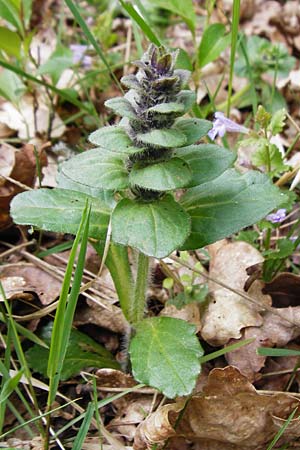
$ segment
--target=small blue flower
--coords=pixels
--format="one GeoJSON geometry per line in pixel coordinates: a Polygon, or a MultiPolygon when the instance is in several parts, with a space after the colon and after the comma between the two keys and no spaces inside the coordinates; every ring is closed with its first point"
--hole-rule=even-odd
{"type": "Polygon", "coordinates": [[[286,216],[286,209],[283,208],[278,210],[274,213],[272,213],[266,216],[266,219],[271,222],[274,223],[280,223],[285,220],[286,216]]]}
{"type": "Polygon", "coordinates": [[[76,44],[72,44],[71,43],[70,48],[73,54],[73,64],[77,64],[81,63],[83,67],[87,67],[86,68],[90,67],[92,63],[92,59],[89,55],[85,55],[85,52],[90,48],[86,45],[76,44]]]}
{"type": "Polygon", "coordinates": [[[240,125],[229,119],[221,112],[216,112],[214,115],[213,128],[208,132],[208,136],[213,140],[218,136],[223,137],[227,131],[228,132],[243,133],[247,134],[249,131],[246,127],[240,125]]]}

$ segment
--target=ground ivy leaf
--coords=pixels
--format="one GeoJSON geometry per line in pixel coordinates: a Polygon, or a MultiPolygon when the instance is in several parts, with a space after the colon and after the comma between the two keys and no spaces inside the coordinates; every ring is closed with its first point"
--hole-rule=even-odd
{"type": "Polygon", "coordinates": [[[166,191],[178,188],[182,188],[188,186],[192,176],[190,167],[183,159],[177,158],[173,158],[167,161],[164,161],[145,166],[142,162],[135,163],[130,173],[129,179],[131,184],[134,184],[147,189],[162,191],[166,191]]]}
{"type": "Polygon", "coordinates": [[[112,240],[116,243],[130,246],[139,250],[146,255],[162,258],[168,255],[177,248],[181,246],[189,234],[190,230],[190,220],[188,215],[180,205],[175,201],[171,195],[166,195],[158,200],[146,203],[142,202],[138,202],[130,199],[124,199],[119,202],[113,212],[112,217],[112,240]]]}
{"type": "MultiPolygon", "coordinates": [[[[72,328],[68,346],[61,374],[61,379],[66,380],[79,373],[82,369],[90,367],[103,368],[110,368],[119,369],[119,364],[114,359],[110,352],[109,352],[103,347],[88,336],[72,328]]],[[[47,369],[49,354],[49,349],[40,346],[36,344],[26,352],[26,358],[31,368],[35,371],[40,373],[47,378],[47,369]]],[[[51,335],[53,324],[51,321],[50,323],[43,327],[40,338],[47,344],[50,345],[51,335]]]]}
{"type": "Polygon", "coordinates": [[[192,172],[192,179],[188,186],[191,187],[199,185],[215,179],[231,166],[236,158],[236,155],[231,151],[217,145],[211,144],[202,144],[198,145],[193,145],[174,150],[174,155],[179,157],[188,163],[192,172]]]}
{"type": "Polygon", "coordinates": [[[123,97],[117,97],[110,99],[105,102],[105,106],[113,110],[116,114],[121,116],[123,117],[127,117],[132,119],[136,119],[137,118],[136,113],[130,102],[125,98],[123,97]]]}
{"type": "Polygon", "coordinates": [[[42,189],[24,192],[15,197],[11,204],[11,215],[16,223],[24,225],[31,225],[40,229],[57,232],[76,234],[80,223],[87,199],[91,202],[92,208],[90,222],[89,236],[98,239],[105,239],[110,215],[110,210],[104,203],[83,193],[62,189],[54,188],[56,189],[42,189]]]}
{"type": "Polygon", "coordinates": [[[226,237],[234,233],[247,226],[249,226],[266,216],[269,212],[278,207],[286,200],[286,196],[275,186],[271,183],[269,178],[265,175],[256,171],[250,171],[242,175],[233,169],[230,169],[214,180],[198,187],[190,188],[181,199],[180,202],[191,217],[192,221],[192,230],[190,236],[183,246],[184,249],[196,249],[226,237]]]}
{"type": "Polygon", "coordinates": [[[133,373],[136,380],[158,389],[169,398],[186,395],[190,394],[194,387],[201,368],[199,358],[203,355],[203,351],[195,334],[195,327],[185,321],[168,317],[153,317],[142,321],[136,326],[136,336],[132,339],[129,350],[133,373]]]}
{"type": "Polygon", "coordinates": [[[141,133],[137,135],[137,139],[142,143],[159,147],[169,148],[180,147],[187,144],[187,139],[185,134],[179,129],[173,127],[173,128],[154,129],[146,133],[141,133]]]}
{"type": "Polygon", "coordinates": [[[104,152],[101,148],[87,151],[65,162],[62,166],[61,170],[63,175],[78,183],[97,188],[116,190],[128,187],[128,173],[125,164],[124,156],[108,152],[104,152]]]}
{"type": "MultiPolygon", "coordinates": [[[[186,146],[193,144],[208,133],[208,132],[212,127],[212,122],[202,119],[192,118],[186,119],[182,118],[177,120],[175,124],[176,129],[180,130],[186,137],[186,146]]],[[[172,146],[175,147],[177,146],[172,146]]]]}

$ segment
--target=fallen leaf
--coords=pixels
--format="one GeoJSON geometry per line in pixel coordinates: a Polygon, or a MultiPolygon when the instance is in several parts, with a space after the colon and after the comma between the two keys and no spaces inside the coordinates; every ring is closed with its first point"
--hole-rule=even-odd
{"type": "Polygon", "coordinates": [[[292,273],[282,272],[274,278],[271,282],[267,283],[263,287],[262,292],[265,294],[269,294],[272,298],[272,302],[273,306],[277,307],[298,306],[300,303],[300,277],[292,273]]]}
{"type": "MultiPolygon", "coordinates": [[[[263,306],[270,303],[270,297],[262,294],[259,282],[255,281],[247,293],[258,301],[262,306],[261,308],[250,303],[238,294],[222,287],[212,282],[209,285],[211,296],[208,306],[202,317],[202,329],[201,334],[204,340],[213,345],[221,345],[225,344],[232,338],[239,338],[241,335],[241,329],[248,326],[261,325],[263,321],[259,311],[264,310],[263,306]]],[[[262,262],[263,258],[259,252],[248,243],[241,241],[237,241],[233,243],[226,243],[220,248],[212,259],[210,266],[210,276],[236,290],[243,291],[244,286],[248,276],[246,271],[247,267],[262,262]]]]}
{"type": "MultiPolygon", "coordinates": [[[[299,408],[299,400],[289,395],[281,394],[269,395],[259,394],[250,382],[235,367],[229,366],[222,369],[213,369],[208,378],[208,382],[201,394],[193,396],[185,405],[185,401],[181,400],[173,404],[165,405],[149,416],[138,428],[134,443],[134,450],[141,450],[150,449],[153,444],[162,444],[164,440],[174,435],[183,436],[191,442],[198,442],[201,448],[216,450],[223,448],[235,450],[265,450],[267,444],[273,438],[295,408],[299,408]],[[184,412],[177,424],[175,432],[174,425],[184,407],[184,412]]],[[[291,427],[284,431],[282,443],[287,442],[293,437],[300,435],[300,420],[296,418],[291,427]]]]}
{"type": "Polygon", "coordinates": [[[9,299],[19,298],[26,292],[35,292],[38,296],[40,301],[43,305],[47,305],[51,303],[59,296],[61,289],[61,282],[46,272],[32,264],[22,263],[24,264],[12,264],[0,267],[0,278],[3,283],[4,280],[4,289],[7,296],[9,299]],[[19,276],[15,276],[16,272],[19,276]]]}

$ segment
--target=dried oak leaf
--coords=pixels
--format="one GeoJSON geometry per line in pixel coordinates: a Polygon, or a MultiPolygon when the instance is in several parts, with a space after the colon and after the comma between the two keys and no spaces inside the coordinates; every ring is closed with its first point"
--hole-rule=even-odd
{"type": "MultiPolygon", "coordinates": [[[[189,400],[175,431],[174,427],[180,413],[186,404],[183,400],[160,408],[146,419],[138,428],[134,443],[134,450],[141,450],[149,449],[154,444],[161,444],[163,440],[175,435],[183,436],[190,441],[203,443],[203,447],[212,450],[223,448],[235,450],[264,450],[267,443],[273,438],[295,408],[299,408],[299,400],[288,395],[283,394],[267,395],[259,394],[250,382],[234,367],[228,366],[223,369],[213,369],[208,378],[208,382],[202,393],[194,396],[189,400]]],[[[300,421],[296,418],[291,425],[285,430],[283,441],[288,442],[291,437],[300,436],[300,421]]]]}
{"type": "MultiPolygon", "coordinates": [[[[202,329],[201,334],[204,339],[212,345],[224,345],[232,338],[240,338],[243,327],[261,325],[263,321],[259,311],[263,310],[263,306],[271,302],[270,297],[262,294],[259,282],[255,281],[252,285],[247,294],[255,299],[262,307],[257,306],[251,303],[236,293],[222,287],[210,281],[210,286],[211,298],[202,318],[202,329]]],[[[242,241],[238,241],[233,243],[225,243],[216,253],[211,260],[210,269],[210,276],[236,290],[243,291],[245,283],[248,277],[246,270],[249,266],[262,262],[263,258],[259,252],[248,243],[242,241]]]]}
{"type": "MultiPolygon", "coordinates": [[[[300,305],[299,307],[279,308],[274,308],[274,314],[268,311],[264,313],[262,326],[258,327],[248,327],[243,330],[241,340],[245,339],[254,338],[255,341],[246,346],[227,354],[226,358],[229,364],[235,365],[245,375],[251,380],[255,380],[255,375],[265,364],[266,357],[257,355],[256,349],[260,347],[272,347],[276,345],[279,347],[284,347],[291,341],[297,338],[300,334],[300,305]],[[280,313],[279,317],[276,313],[280,313]],[[285,316],[288,320],[284,320],[285,316]]],[[[230,341],[231,344],[236,341],[230,341]]]]}

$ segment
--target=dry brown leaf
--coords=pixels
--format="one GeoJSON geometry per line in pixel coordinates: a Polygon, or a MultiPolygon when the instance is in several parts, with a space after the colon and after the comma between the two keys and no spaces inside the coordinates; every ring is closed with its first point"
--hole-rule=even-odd
{"type": "MultiPolygon", "coordinates": [[[[299,400],[285,394],[267,395],[259,394],[248,380],[235,367],[229,366],[223,369],[213,369],[208,378],[208,382],[202,394],[194,396],[189,400],[175,431],[173,427],[180,412],[184,406],[184,401],[180,401],[160,408],[146,419],[138,428],[134,444],[134,450],[145,450],[155,443],[159,443],[175,434],[183,436],[190,441],[204,443],[203,447],[212,450],[226,449],[239,450],[263,450],[268,442],[273,438],[295,408],[299,408],[299,400]]],[[[288,442],[292,437],[300,436],[300,421],[298,420],[284,434],[284,442],[288,442]]]]}
{"type": "MultiPolygon", "coordinates": [[[[279,347],[284,347],[291,341],[300,335],[300,306],[296,307],[282,308],[274,308],[274,312],[280,312],[281,318],[279,316],[268,311],[263,314],[263,323],[261,327],[248,327],[244,329],[240,340],[254,338],[254,342],[237,350],[226,354],[225,356],[229,364],[235,365],[246,376],[253,381],[257,372],[264,366],[266,357],[258,355],[256,351],[258,347],[272,347],[276,345],[279,347]],[[295,325],[288,321],[285,321],[282,317],[285,317],[295,323],[295,325]]],[[[232,340],[230,343],[237,342],[232,340]]]]}
{"type": "Polygon", "coordinates": [[[184,320],[192,324],[196,327],[196,331],[197,333],[201,331],[201,325],[199,305],[197,302],[192,302],[179,309],[177,309],[175,305],[166,305],[160,313],[161,316],[165,316],[184,320]]]}
{"type": "Polygon", "coordinates": [[[118,388],[122,388],[126,389],[137,385],[137,383],[131,375],[125,373],[118,370],[114,369],[103,368],[96,371],[97,381],[97,386],[118,388]]]}
{"type": "Polygon", "coordinates": [[[277,276],[270,282],[264,285],[262,290],[264,294],[269,294],[272,298],[272,304],[279,307],[296,306],[300,305],[300,277],[292,273],[282,272],[277,276]]]}
{"type": "Polygon", "coordinates": [[[7,298],[13,299],[23,297],[24,292],[35,292],[38,296],[40,301],[43,305],[47,305],[51,303],[59,296],[61,288],[61,282],[47,273],[32,264],[13,264],[0,267],[0,276],[2,283],[4,280],[4,288],[7,298]]]}
{"type": "MultiPolygon", "coordinates": [[[[214,283],[210,282],[211,299],[202,317],[202,327],[201,336],[208,342],[213,345],[221,345],[225,344],[232,338],[239,338],[241,335],[241,329],[248,326],[258,325],[262,325],[262,318],[258,311],[263,310],[263,304],[270,304],[270,297],[262,294],[260,285],[257,281],[252,284],[248,294],[255,299],[262,305],[262,309],[250,303],[239,295],[214,283]]],[[[242,241],[238,241],[233,243],[225,243],[217,252],[211,261],[210,268],[210,276],[220,281],[237,290],[242,291],[248,276],[246,271],[247,267],[262,262],[263,258],[259,252],[248,243],[242,241]]]]}

